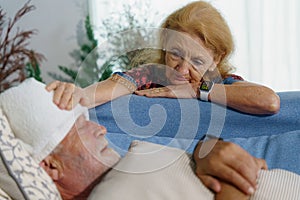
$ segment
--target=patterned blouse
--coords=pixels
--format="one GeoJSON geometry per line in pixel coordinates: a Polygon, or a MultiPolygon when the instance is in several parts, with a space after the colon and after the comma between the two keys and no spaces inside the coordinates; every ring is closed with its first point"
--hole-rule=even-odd
{"type": "MultiPolygon", "coordinates": [[[[137,86],[137,90],[141,90],[160,87],[170,85],[165,75],[165,68],[163,67],[158,66],[151,64],[153,65],[146,65],[142,67],[134,68],[128,71],[122,73],[118,72],[119,74],[128,80],[133,81],[136,86],[137,86]]],[[[223,84],[231,84],[238,81],[242,81],[245,80],[241,77],[237,75],[233,74],[229,74],[221,81],[223,84]]],[[[213,81],[216,82],[220,82],[220,81],[213,81]]]]}

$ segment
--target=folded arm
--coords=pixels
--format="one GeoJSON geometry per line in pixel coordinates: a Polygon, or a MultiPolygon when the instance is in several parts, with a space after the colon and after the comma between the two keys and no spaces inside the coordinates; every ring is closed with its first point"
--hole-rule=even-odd
{"type": "MultiPolygon", "coordinates": [[[[232,84],[215,84],[210,93],[208,99],[212,102],[229,107],[242,112],[253,114],[274,114],[278,112],[280,108],[280,98],[274,91],[267,87],[249,82],[243,81],[239,81],[232,84]]],[[[199,98],[200,95],[199,90],[199,83],[186,83],[188,84],[176,85],[170,85],[166,87],[159,89],[152,89],[136,91],[136,94],[145,96],[150,97],[158,97],[181,98],[199,98]]]]}
{"type": "Polygon", "coordinates": [[[257,114],[274,114],[278,112],[280,108],[280,99],[278,95],[271,89],[267,87],[249,82],[244,81],[240,81],[232,84],[227,85],[219,84],[215,84],[215,85],[209,96],[209,100],[213,102],[228,106],[229,107],[246,113],[257,114]],[[224,98],[224,91],[226,95],[224,98]]]}

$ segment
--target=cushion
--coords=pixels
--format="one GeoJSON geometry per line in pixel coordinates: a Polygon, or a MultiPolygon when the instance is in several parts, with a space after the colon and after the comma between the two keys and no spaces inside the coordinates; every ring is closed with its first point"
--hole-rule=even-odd
{"type": "Polygon", "coordinates": [[[297,147],[300,140],[300,91],[292,91],[290,92],[278,92],[281,100],[281,108],[280,112],[274,115],[252,115],[225,108],[209,102],[204,102],[193,99],[148,98],[143,96],[131,95],[125,96],[97,107],[90,110],[91,119],[105,126],[108,132],[107,137],[110,143],[111,147],[115,148],[123,157],[125,155],[132,140],[142,140],[179,148],[191,153],[201,137],[208,132],[219,135],[224,138],[240,145],[254,156],[266,159],[270,168],[282,168],[300,174],[300,162],[298,157],[288,145],[293,144],[293,149],[297,147]]]}
{"type": "Polygon", "coordinates": [[[56,200],[61,199],[60,195],[55,185],[51,179],[45,171],[40,167],[23,147],[18,139],[16,139],[10,127],[6,117],[0,108],[0,157],[1,155],[0,164],[0,188],[6,193],[13,199],[20,200],[24,199],[29,200],[42,199],[47,200],[51,199],[56,200]]]}
{"type": "Polygon", "coordinates": [[[185,150],[192,151],[197,142],[193,141],[201,138],[205,133],[211,133],[215,135],[219,135],[224,138],[235,138],[240,137],[244,138],[275,135],[287,132],[298,130],[300,126],[300,91],[293,91],[289,92],[278,92],[281,100],[281,107],[280,112],[274,115],[252,115],[243,113],[214,104],[209,102],[205,102],[194,99],[147,98],[142,96],[132,95],[124,96],[113,101],[96,107],[89,110],[91,119],[105,126],[108,132],[108,137],[114,145],[123,150],[127,150],[132,140],[144,140],[152,142],[157,141],[161,144],[172,146],[168,144],[174,141],[178,147],[185,150]]]}

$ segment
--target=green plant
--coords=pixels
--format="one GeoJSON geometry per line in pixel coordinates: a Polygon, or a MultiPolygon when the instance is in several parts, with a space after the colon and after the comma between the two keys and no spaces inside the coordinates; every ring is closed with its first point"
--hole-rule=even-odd
{"type": "Polygon", "coordinates": [[[127,70],[131,68],[130,63],[136,52],[137,51],[130,51],[126,52],[125,49],[132,49],[131,46],[135,46],[134,42],[137,36],[141,34],[138,29],[144,27],[152,26],[153,23],[149,17],[143,14],[138,15],[132,11],[132,8],[140,4],[140,9],[144,9],[149,8],[148,1],[137,1],[131,5],[129,4],[123,4],[123,12],[114,13],[110,16],[102,21],[102,24],[97,28],[99,37],[95,38],[95,27],[92,27],[89,15],[86,17],[84,25],[85,31],[85,36],[88,40],[82,40],[82,37],[78,37],[78,36],[83,34],[77,31],[77,39],[80,48],[71,52],[70,55],[75,61],[71,67],[62,66],[58,66],[59,68],[68,78],[64,78],[63,76],[52,73],[48,73],[53,79],[70,82],[74,82],[83,87],[97,81],[104,80],[111,76],[114,70],[127,70]],[[108,43],[112,49],[108,56],[104,53],[107,53],[107,49],[103,48],[101,53],[101,45],[106,44],[108,43]],[[99,45],[98,40],[102,40],[104,42],[99,45]],[[126,31],[130,31],[130,34],[126,34],[126,31]]]}
{"type": "Polygon", "coordinates": [[[85,17],[84,26],[84,33],[82,33],[82,27],[81,23],[78,24],[77,29],[77,42],[79,46],[79,49],[76,49],[70,52],[70,56],[74,59],[74,63],[72,63],[71,67],[64,66],[60,65],[58,67],[60,71],[62,71],[66,78],[58,74],[49,72],[48,74],[54,79],[69,82],[74,82],[76,81],[79,85],[83,87],[89,85],[90,81],[95,79],[99,80],[97,68],[97,61],[98,57],[97,53],[92,51],[96,48],[98,43],[94,36],[93,28],[92,28],[89,15],[85,17]],[[79,69],[83,64],[84,62],[90,66],[80,68],[85,71],[84,73],[88,74],[91,80],[78,77],[79,69]]]}
{"type": "Polygon", "coordinates": [[[14,85],[16,85],[21,82],[25,79],[29,77],[33,77],[40,81],[42,81],[40,74],[40,62],[45,59],[43,55],[32,50],[28,48],[29,40],[36,32],[35,30],[20,31],[20,29],[15,27],[18,21],[26,14],[36,8],[32,5],[29,5],[30,1],[28,1],[21,9],[17,11],[15,15],[12,19],[6,18],[6,14],[0,6],[0,74],[0,92],[5,90],[14,85]]]}

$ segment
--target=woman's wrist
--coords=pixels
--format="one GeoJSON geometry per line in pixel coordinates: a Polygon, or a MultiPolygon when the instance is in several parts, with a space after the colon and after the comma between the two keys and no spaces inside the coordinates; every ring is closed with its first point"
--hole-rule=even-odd
{"type": "Polygon", "coordinates": [[[202,81],[202,84],[201,82],[199,89],[200,95],[199,99],[200,97],[200,100],[205,101],[209,101],[210,99],[210,94],[213,89],[214,85],[215,85],[214,82],[210,81],[202,81]]]}
{"type": "Polygon", "coordinates": [[[130,93],[132,93],[137,89],[137,85],[133,78],[125,74],[120,72],[117,72],[115,73],[109,78],[113,81],[122,85],[128,89],[130,93]]]}
{"type": "Polygon", "coordinates": [[[200,89],[201,82],[197,82],[199,83],[191,83],[192,89],[193,87],[194,93],[195,93],[194,98],[199,99],[200,97],[200,92],[199,87],[200,89]]]}

